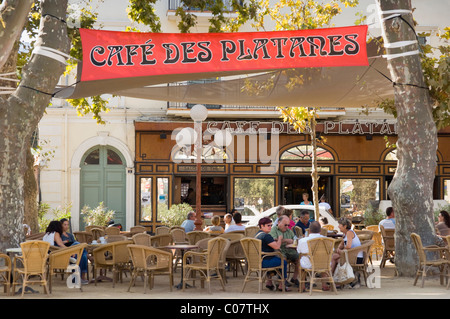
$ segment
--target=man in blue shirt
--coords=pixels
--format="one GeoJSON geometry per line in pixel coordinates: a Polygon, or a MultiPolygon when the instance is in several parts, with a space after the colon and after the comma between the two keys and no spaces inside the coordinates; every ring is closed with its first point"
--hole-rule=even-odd
{"type": "Polygon", "coordinates": [[[307,230],[310,226],[310,216],[308,211],[304,210],[300,212],[300,216],[298,221],[295,226],[299,226],[302,230],[304,235],[306,235],[306,228],[307,230]]]}
{"type": "Polygon", "coordinates": [[[193,211],[192,211],[188,213],[187,218],[181,225],[185,230],[186,233],[193,231],[195,228],[195,224],[194,224],[196,217],[196,213],[193,211]]]}
{"type": "Polygon", "coordinates": [[[380,227],[381,225],[386,229],[395,229],[395,215],[393,207],[388,207],[386,210],[386,219],[383,219],[379,224],[380,227]]]}

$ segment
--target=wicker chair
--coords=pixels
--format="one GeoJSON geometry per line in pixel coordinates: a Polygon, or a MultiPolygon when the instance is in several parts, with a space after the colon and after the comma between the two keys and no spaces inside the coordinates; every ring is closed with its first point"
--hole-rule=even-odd
{"type": "Polygon", "coordinates": [[[151,247],[151,240],[152,236],[146,233],[137,233],[132,236],[133,243],[136,245],[143,245],[149,247],[151,247]]]}
{"type": "Polygon", "coordinates": [[[73,234],[77,241],[81,243],[85,243],[89,244],[93,241],[93,237],[91,233],[86,231],[75,231],[73,234]]]}
{"type": "Polygon", "coordinates": [[[198,271],[206,279],[208,286],[208,293],[211,293],[211,286],[210,282],[212,278],[220,280],[223,289],[225,292],[225,283],[220,271],[220,260],[229,241],[224,238],[217,237],[208,241],[208,247],[206,252],[199,252],[189,251],[184,254],[183,261],[183,292],[187,281],[192,279],[190,278],[192,271],[198,271]],[[187,263],[187,258],[192,258],[191,263],[187,263]],[[195,257],[203,259],[200,261],[196,261],[195,257]]]}
{"type": "Polygon", "coordinates": [[[427,272],[430,268],[435,267],[439,269],[440,273],[440,282],[442,286],[444,276],[447,276],[448,283],[446,288],[448,289],[450,285],[450,281],[448,281],[449,273],[448,272],[448,268],[450,265],[450,260],[446,259],[446,254],[448,258],[448,247],[441,247],[434,245],[424,247],[422,243],[421,237],[415,233],[411,233],[411,238],[416,249],[419,259],[419,265],[414,282],[414,286],[415,286],[420,275],[422,275],[422,283],[421,287],[424,288],[424,282],[427,272]],[[430,260],[427,255],[428,252],[434,252],[439,253],[437,259],[430,260]]]}
{"type": "Polygon", "coordinates": [[[382,226],[380,226],[380,230],[383,242],[383,247],[384,245],[382,259],[380,263],[380,268],[384,268],[385,266],[386,261],[395,257],[395,239],[394,235],[395,233],[395,229],[386,229],[382,226]]]}
{"type": "Polygon", "coordinates": [[[154,275],[169,275],[169,283],[170,291],[172,291],[173,281],[173,266],[172,262],[173,258],[172,253],[144,245],[139,245],[129,244],[128,249],[133,265],[132,277],[130,283],[128,290],[128,292],[135,283],[137,276],[143,274],[144,276],[144,293],[146,293],[147,282],[149,282],[150,289],[153,288],[154,280],[154,275]]]}
{"type": "Polygon", "coordinates": [[[301,238],[304,237],[303,231],[301,227],[297,226],[294,226],[294,233],[295,233],[297,238],[301,238]]]}
{"type": "Polygon", "coordinates": [[[281,279],[282,289],[283,293],[285,291],[284,270],[283,264],[284,262],[284,256],[278,251],[271,253],[263,253],[261,247],[262,245],[261,240],[254,238],[242,238],[240,241],[247,259],[247,272],[242,289],[242,293],[243,292],[247,283],[247,282],[257,280],[259,281],[258,292],[261,293],[261,287],[263,283],[263,279],[266,277],[269,272],[276,272],[281,279]],[[281,266],[267,268],[263,268],[262,265],[263,258],[269,257],[270,256],[276,256],[280,257],[281,261],[281,266]],[[252,274],[256,273],[256,275],[252,274]]]}
{"type": "Polygon", "coordinates": [[[323,227],[322,227],[320,231],[320,234],[325,237],[327,237],[328,231],[328,229],[323,227]]]}
{"type": "Polygon", "coordinates": [[[144,226],[136,225],[138,226],[134,226],[130,228],[130,234],[134,235],[135,234],[140,233],[144,233],[146,232],[146,228],[144,226]]]}
{"type": "MultiPolygon", "coordinates": [[[[79,266],[82,254],[87,245],[86,243],[81,243],[79,244],[53,251],[49,254],[48,273],[48,281],[50,294],[52,291],[52,275],[63,272],[72,273],[67,270],[70,263],[70,257],[77,254],[77,259],[75,265],[79,266]]],[[[81,285],[79,290],[82,291],[81,285]]]]}
{"type": "Polygon", "coordinates": [[[239,240],[245,237],[243,233],[239,233],[229,232],[230,233],[225,233],[218,236],[219,237],[221,237],[227,239],[231,241],[239,240]]]}
{"type": "Polygon", "coordinates": [[[169,232],[175,229],[178,229],[185,230],[185,228],[180,226],[172,226],[169,228],[169,232]]]}
{"type": "Polygon", "coordinates": [[[104,237],[105,235],[105,230],[102,228],[91,228],[90,231],[91,235],[92,233],[93,240],[99,240],[100,237],[104,237]]]}
{"type": "Polygon", "coordinates": [[[375,252],[376,259],[379,260],[379,256],[382,256],[384,247],[382,241],[381,233],[380,233],[378,225],[370,225],[365,227],[367,228],[365,229],[372,231],[373,235],[372,239],[374,240],[374,244],[371,247],[370,256],[371,258],[375,252]]]}
{"type": "Polygon", "coordinates": [[[233,273],[233,277],[237,277],[238,275],[238,267],[240,267],[243,275],[245,275],[244,269],[241,262],[245,262],[246,257],[239,239],[239,240],[230,241],[230,246],[226,255],[226,261],[228,262],[233,273]]]}
{"type": "Polygon", "coordinates": [[[155,235],[168,234],[170,233],[170,228],[166,226],[161,226],[157,227],[155,231],[155,235]]]}
{"type": "Polygon", "coordinates": [[[447,244],[447,246],[450,250],[450,235],[446,236],[441,237],[445,240],[446,240],[447,244]]]}
{"type": "Polygon", "coordinates": [[[248,226],[250,227],[246,227],[244,233],[244,237],[249,237],[254,238],[255,236],[259,231],[260,230],[258,226],[248,226]]]}
{"type": "Polygon", "coordinates": [[[334,239],[325,237],[318,237],[307,241],[309,254],[301,254],[302,257],[308,257],[311,263],[311,268],[303,268],[300,263],[299,269],[300,279],[299,292],[302,292],[302,282],[310,282],[310,294],[311,296],[314,283],[318,278],[316,278],[316,274],[323,274],[320,278],[321,281],[325,280],[331,283],[334,292],[337,294],[336,288],[331,270],[331,261],[333,253],[334,243],[334,239]],[[309,281],[305,278],[309,274],[309,281]]]}
{"type": "MultiPolygon", "coordinates": [[[[172,237],[173,244],[188,244],[189,242],[184,229],[183,227],[178,227],[176,226],[171,228],[170,234],[172,237]]],[[[181,252],[177,250],[175,253],[175,262],[174,271],[176,271],[178,264],[181,263],[181,252]]]]}
{"type": "MultiPolygon", "coordinates": [[[[372,240],[368,240],[364,242],[359,246],[352,248],[346,250],[348,254],[348,260],[355,273],[358,271],[363,273],[365,285],[367,286],[367,282],[368,274],[367,272],[368,262],[370,255],[370,251],[371,247],[375,242],[372,240]],[[357,261],[357,255],[362,251],[363,253],[363,262],[358,264],[357,261]]],[[[341,252],[340,261],[342,265],[345,261],[345,257],[344,252],[341,252]]]]}
{"type": "MultiPolygon", "coordinates": [[[[224,249],[224,250],[219,263],[219,267],[221,274],[224,279],[225,283],[227,283],[227,278],[225,268],[225,266],[227,262],[227,257],[229,249],[231,249],[231,241],[229,241],[224,249]]],[[[198,250],[196,251],[203,252],[207,250],[208,242],[215,237],[208,237],[197,242],[198,250]]]]}
{"type": "Polygon", "coordinates": [[[45,234],[45,232],[42,232],[40,233],[27,235],[26,238],[26,240],[42,240],[45,234]]]}
{"type": "Polygon", "coordinates": [[[127,236],[121,235],[110,235],[106,236],[106,241],[107,243],[111,243],[119,241],[123,241],[127,240],[127,236]]]}
{"type": "Polygon", "coordinates": [[[364,241],[368,241],[373,239],[374,232],[369,230],[355,230],[355,231],[362,244],[364,241]]]}
{"type": "Polygon", "coordinates": [[[15,286],[21,284],[18,282],[19,276],[22,277],[22,298],[24,295],[25,289],[28,285],[37,284],[44,286],[44,290],[46,294],[49,294],[46,277],[46,266],[50,244],[44,241],[34,240],[36,241],[29,241],[21,243],[22,256],[15,256],[13,260],[14,267],[13,278],[13,293],[15,290],[15,286]],[[20,261],[23,267],[19,267],[18,261],[20,261]],[[37,280],[31,280],[37,276],[37,280]]]}
{"type": "MultiPolygon", "coordinates": [[[[113,274],[113,288],[115,287],[116,279],[118,274],[122,275],[123,270],[130,270],[131,262],[127,246],[132,243],[128,240],[124,240],[126,241],[121,241],[105,244],[93,250],[94,265],[93,266],[93,274],[95,282],[95,285],[97,285],[97,278],[96,273],[97,269],[108,269],[112,270],[113,274]]],[[[122,283],[122,276],[119,277],[122,283]]]]}
{"type": "Polygon", "coordinates": [[[8,297],[10,294],[11,277],[12,265],[10,257],[6,254],[0,253],[0,259],[3,259],[4,261],[3,265],[0,265],[0,284],[3,284],[4,288],[4,291],[8,297]]]}
{"type": "Polygon", "coordinates": [[[174,245],[175,244],[188,244],[189,242],[186,235],[184,228],[175,228],[171,230],[170,233],[172,237],[174,245]]]}
{"type": "Polygon", "coordinates": [[[112,227],[107,227],[104,232],[106,236],[111,235],[120,235],[120,229],[118,227],[110,226],[112,227]]]}
{"type": "Polygon", "coordinates": [[[203,239],[197,242],[197,244],[196,244],[198,247],[197,251],[202,252],[207,250],[209,240],[216,238],[214,237],[210,237],[203,239]]]}
{"type": "Polygon", "coordinates": [[[208,232],[200,231],[192,231],[188,233],[187,232],[186,236],[189,242],[189,244],[194,245],[200,240],[210,237],[210,235],[208,232]]]}
{"type": "Polygon", "coordinates": [[[106,227],[105,226],[93,225],[89,225],[85,227],[85,231],[89,232],[90,233],[92,229],[97,228],[103,229],[103,231],[106,227]]]}
{"type": "Polygon", "coordinates": [[[152,247],[159,248],[169,245],[171,245],[173,242],[172,235],[170,234],[161,234],[159,235],[151,236],[150,240],[150,244],[152,247]]]}

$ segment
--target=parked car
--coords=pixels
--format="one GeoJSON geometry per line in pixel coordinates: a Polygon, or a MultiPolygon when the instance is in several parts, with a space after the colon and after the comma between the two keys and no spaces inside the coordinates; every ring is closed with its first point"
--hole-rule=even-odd
{"type": "Polygon", "coordinates": [[[235,209],[242,215],[242,222],[245,223],[249,221],[256,216],[257,216],[261,213],[253,206],[245,205],[243,207],[239,207],[235,209]]]}
{"type": "MultiPolygon", "coordinates": [[[[314,205],[302,205],[297,204],[293,205],[281,205],[286,209],[293,210],[293,219],[300,216],[301,211],[305,210],[309,212],[311,221],[315,219],[314,209],[314,205]]],[[[264,217],[268,217],[275,221],[277,217],[276,212],[277,206],[269,209],[255,216],[250,218],[246,226],[257,226],[260,219],[264,217]]],[[[335,230],[339,232],[338,223],[335,218],[322,207],[319,207],[319,212],[321,216],[327,218],[329,224],[333,226],[335,230]]]]}

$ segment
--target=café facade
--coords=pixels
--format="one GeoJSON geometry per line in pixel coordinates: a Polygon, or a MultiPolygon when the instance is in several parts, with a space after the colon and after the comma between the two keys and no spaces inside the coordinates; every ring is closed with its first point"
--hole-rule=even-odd
{"type": "MultiPolygon", "coordinates": [[[[276,118],[269,120],[219,120],[207,119],[203,124],[203,146],[201,170],[201,212],[223,215],[235,207],[245,215],[251,210],[263,211],[273,206],[300,203],[305,192],[312,198],[311,185],[312,155],[311,136],[306,132],[298,132],[289,124],[276,118]],[[214,133],[219,130],[231,132],[232,143],[226,147],[214,143],[214,133]]],[[[396,139],[396,121],[383,119],[366,121],[352,120],[325,120],[318,123],[316,137],[322,139],[317,149],[319,180],[319,196],[325,194],[335,216],[362,215],[370,203],[376,203],[381,200],[389,200],[387,189],[394,175],[397,164],[395,147],[386,147],[390,143],[394,146],[396,139]]],[[[152,230],[161,223],[157,212],[178,203],[187,202],[195,209],[195,195],[191,201],[188,197],[191,188],[195,193],[197,167],[195,148],[177,144],[177,133],[186,127],[194,127],[191,121],[155,122],[149,121],[143,122],[136,121],[135,126],[136,155],[135,160],[135,222],[152,230]]],[[[434,199],[448,199],[447,191],[450,180],[450,167],[449,136],[443,131],[439,135],[436,176],[434,184],[434,199]]]]}

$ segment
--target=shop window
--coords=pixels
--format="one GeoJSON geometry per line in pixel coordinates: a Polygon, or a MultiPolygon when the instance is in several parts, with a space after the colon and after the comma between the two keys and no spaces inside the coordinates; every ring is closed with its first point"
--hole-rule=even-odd
{"type": "MultiPolygon", "coordinates": [[[[282,160],[308,160],[308,161],[312,160],[313,150],[312,145],[298,145],[283,152],[280,158],[282,160]]],[[[324,149],[320,147],[316,147],[316,152],[317,160],[334,160],[333,155],[329,151],[324,149]]]]}
{"type": "Polygon", "coordinates": [[[151,221],[152,219],[152,178],[140,178],[140,218],[141,221],[151,221]]]}
{"type": "MultiPolygon", "coordinates": [[[[227,181],[226,177],[216,176],[218,177],[201,177],[201,205],[225,205],[226,197],[226,189],[227,181]]],[[[196,197],[197,193],[196,182],[196,178],[192,177],[183,177],[181,183],[183,186],[188,188],[187,192],[181,194],[181,201],[190,205],[196,205],[196,197]]]]}
{"type": "Polygon", "coordinates": [[[450,179],[444,179],[444,200],[445,200],[450,203],[450,179]]]}
{"type": "Polygon", "coordinates": [[[260,212],[264,211],[274,206],[275,202],[275,178],[234,178],[234,208],[239,210],[249,206],[254,208],[260,212]]]}
{"type": "Polygon", "coordinates": [[[157,199],[157,213],[158,215],[163,212],[166,212],[169,208],[169,178],[163,177],[165,178],[157,178],[157,194],[158,192],[157,199]]]}
{"type": "Polygon", "coordinates": [[[363,216],[365,211],[371,203],[371,201],[378,201],[380,192],[380,180],[372,178],[358,178],[352,179],[341,178],[339,181],[340,216],[347,217],[356,216],[363,216]]]}

